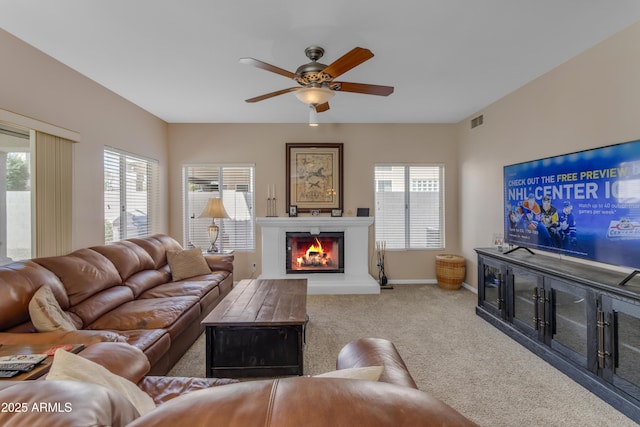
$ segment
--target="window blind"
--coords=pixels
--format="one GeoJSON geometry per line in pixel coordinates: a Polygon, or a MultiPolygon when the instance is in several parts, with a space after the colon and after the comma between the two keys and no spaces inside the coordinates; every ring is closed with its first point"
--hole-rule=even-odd
{"type": "Polygon", "coordinates": [[[105,243],[130,238],[147,236],[155,232],[158,209],[158,161],[127,153],[113,148],[105,148],[104,153],[104,207],[105,229],[105,243]]]}
{"type": "Polygon", "coordinates": [[[375,165],[375,229],[376,241],[385,241],[387,249],[443,249],[444,187],[444,165],[375,165]]]}
{"type": "Polygon", "coordinates": [[[207,230],[212,218],[198,218],[209,198],[221,198],[229,219],[215,219],[215,223],[220,227],[219,237],[216,244],[220,250],[255,250],[254,191],[254,165],[235,165],[199,164],[183,166],[184,202],[184,236],[185,246],[207,248],[210,244],[207,230]]]}

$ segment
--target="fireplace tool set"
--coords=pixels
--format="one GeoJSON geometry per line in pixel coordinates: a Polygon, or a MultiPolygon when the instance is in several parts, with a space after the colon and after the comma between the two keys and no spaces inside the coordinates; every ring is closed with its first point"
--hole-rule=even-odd
{"type": "Polygon", "coordinates": [[[386,247],[386,242],[382,241],[377,241],[375,245],[377,259],[378,273],[378,280],[381,288],[386,289],[393,289],[394,286],[388,285],[388,281],[387,277],[385,273],[385,267],[384,267],[386,247]]]}

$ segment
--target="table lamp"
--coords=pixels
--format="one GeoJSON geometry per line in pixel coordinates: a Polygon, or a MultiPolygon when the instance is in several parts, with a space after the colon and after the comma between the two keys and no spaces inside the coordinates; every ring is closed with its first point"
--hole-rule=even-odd
{"type": "Polygon", "coordinates": [[[229,218],[229,217],[220,198],[209,198],[205,207],[198,218],[212,218],[212,222],[208,229],[208,233],[210,242],[210,246],[208,250],[209,253],[214,253],[219,251],[215,244],[217,240],[219,232],[219,227],[215,223],[215,218],[229,218]]]}

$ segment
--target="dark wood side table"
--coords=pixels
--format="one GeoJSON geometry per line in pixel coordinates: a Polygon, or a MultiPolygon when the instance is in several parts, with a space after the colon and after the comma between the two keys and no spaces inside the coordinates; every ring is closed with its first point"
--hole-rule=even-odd
{"type": "MultiPolygon", "coordinates": [[[[11,344],[3,344],[0,348],[0,356],[6,356],[20,354],[42,354],[51,348],[56,344],[35,344],[31,345],[11,344]]],[[[0,378],[0,380],[14,381],[33,380],[49,372],[54,357],[49,356],[44,361],[37,365],[30,371],[22,373],[10,378],[0,378]]],[[[84,349],[84,344],[70,344],[72,347],[70,351],[77,354],[84,349]]]]}
{"type": "Polygon", "coordinates": [[[263,280],[242,280],[212,311],[201,323],[205,326],[206,342],[206,377],[252,377],[298,375],[303,375],[303,351],[305,340],[305,328],[308,319],[306,309],[307,283],[306,279],[267,279],[263,280]]]}

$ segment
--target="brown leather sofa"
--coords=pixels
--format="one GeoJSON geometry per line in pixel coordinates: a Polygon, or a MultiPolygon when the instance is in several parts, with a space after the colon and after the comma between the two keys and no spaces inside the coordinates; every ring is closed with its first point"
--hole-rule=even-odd
{"type": "Polygon", "coordinates": [[[237,383],[233,380],[156,377],[145,375],[148,363],[140,351],[124,344],[114,343],[98,343],[80,354],[135,383],[152,397],[157,405],[155,409],[141,417],[129,401],[118,394],[99,386],[69,381],[28,381],[24,382],[0,381],[0,402],[17,402],[22,406],[12,406],[13,410],[0,411],[0,425],[29,425],[66,426],[70,425],[151,426],[168,426],[187,425],[191,427],[216,425],[228,427],[349,426],[412,426],[476,426],[473,422],[442,402],[415,388],[415,383],[393,344],[386,340],[366,338],[354,341],[346,345],[338,356],[337,367],[341,369],[355,367],[384,366],[379,382],[349,379],[297,377],[237,383]],[[37,411],[44,406],[49,411],[37,411]]]}
{"type": "Polygon", "coordinates": [[[159,234],[148,237],[124,240],[119,242],[77,250],[67,255],[21,261],[0,267],[0,344],[84,344],[88,347],[96,342],[123,341],[142,350],[150,362],[150,372],[155,375],[165,375],[203,331],[202,320],[233,287],[233,255],[205,255],[211,273],[173,282],[166,252],[182,250],[181,244],[169,236],[159,234]],[[43,285],[49,285],[59,305],[70,317],[78,331],[58,332],[37,332],[30,318],[28,306],[33,294],[43,285]]]}

